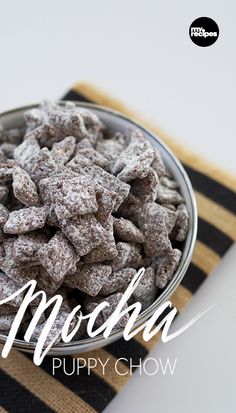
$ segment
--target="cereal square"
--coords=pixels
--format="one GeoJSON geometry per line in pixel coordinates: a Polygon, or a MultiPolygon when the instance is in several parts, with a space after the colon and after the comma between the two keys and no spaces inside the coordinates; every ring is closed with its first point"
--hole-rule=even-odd
{"type": "Polygon", "coordinates": [[[42,207],[36,207],[32,206],[34,207],[25,208],[10,212],[8,219],[3,228],[4,232],[7,234],[22,234],[28,232],[33,231],[40,228],[43,228],[46,222],[47,217],[48,213],[48,208],[44,206],[42,207]]]}
{"type": "Polygon", "coordinates": [[[94,215],[82,215],[75,218],[67,219],[61,221],[60,226],[62,230],[65,235],[74,246],[78,255],[83,256],[88,253],[95,248],[104,241],[104,239],[106,232],[102,226],[97,220],[94,215]]]}
{"type": "Polygon", "coordinates": [[[61,231],[58,231],[50,240],[47,244],[42,245],[37,254],[39,260],[41,265],[45,268],[49,275],[58,281],[62,280],[67,272],[76,262],[77,258],[74,249],[65,237],[61,231]]]}

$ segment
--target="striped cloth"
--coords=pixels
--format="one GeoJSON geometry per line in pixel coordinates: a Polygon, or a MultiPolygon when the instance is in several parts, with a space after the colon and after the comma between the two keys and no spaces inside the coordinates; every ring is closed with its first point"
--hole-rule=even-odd
{"type": "MultiPolygon", "coordinates": [[[[119,363],[119,371],[125,375],[115,374],[114,365],[118,358],[132,359],[134,365],[145,357],[159,338],[159,334],[147,343],[142,341],[141,335],[137,335],[133,340],[126,342],[122,339],[106,347],[80,356],[86,359],[99,357],[101,361],[106,361],[109,356],[109,364],[106,368],[106,376],[102,375],[102,367],[93,368],[89,376],[87,368],[80,369],[80,376],[64,374],[62,369],[58,369],[54,377],[52,373],[52,359],[48,356],[40,367],[36,367],[31,361],[31,357],[14,350],[6,360],[0,359],[0,378],[1,382],[0,403],[0,412],[24,413],[31,412],[49,413],[53,412],[64,413],[90,413],[103,411],[119,390],[128,380],[129,365],[125,360],[119,363]]],[[[123,105],[89,84],[75,84],[63,99],[93,102],[113,108],[133,118],[161,137],[171,148],[182,162],[189,175],[195,190],[199,215],[199,227],[197,240],[191,264],[187,273],[180,286],[171,298],[172,303],[181,311],[206,278],[212,271],[226,252],[236,239],[236,178],[214,166],[184,148],[157,128],[123,105]]],[[[68,356],[65,360],[67,374],[72,373],[74,358],[68,356]]]]}

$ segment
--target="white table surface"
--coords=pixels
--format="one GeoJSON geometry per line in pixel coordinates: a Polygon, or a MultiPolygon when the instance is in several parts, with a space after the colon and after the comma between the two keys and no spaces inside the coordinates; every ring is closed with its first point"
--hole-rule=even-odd
{"type": "MultiPolygon", "coordinates": [[[[48,98],[59,98],[76,80],[89,80],[128,103],[166,131],[212,160],[236,173],[235,151],[236,147],[235,98],[236,86],[235,77],[236,67],[235,52],[235,2],[214,0],[166,2],[157,0],[147,0],[143,3],[132,0],[111,1],[107,0],[91,1],[73,0],[65,1],[53,0],[36,2],[22,0],[18,2],[3,2],[1,9],[0,40],[1,48],[0,111],[48,98]],[[220,37],[214,46],[200,49],[189,40],[188,27],[194,19],[204,15],[215,19],[220,28],[220,37]]],[[[214,308],[187,332],[168,344],[156,346],[151,355],[156,358],[178,358],[175,373],[172,377],[159,375],[151,376],[135,374],[125,387],[105,411],[114,413],[124,411],[135,413],[158,411],[162,413],[235,412],[235,384],[236,296],[235,257],[236,247],[233,247],[212,276],[203,285],[176,324],[176,328],[210,305],[215,304],[214,308]]]]}

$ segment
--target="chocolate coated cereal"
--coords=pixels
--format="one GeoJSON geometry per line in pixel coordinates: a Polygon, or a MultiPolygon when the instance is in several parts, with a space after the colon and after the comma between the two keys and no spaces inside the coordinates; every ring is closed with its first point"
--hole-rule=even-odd
{"type": "MultiPolygon", "coordinates": [[[[88,313],[105,300],[110,305],[103,309],[96,322],[97,327],[108,319],[122,297],[124,291],[139,269],[145,267],[145,273],[129,302],[141,301],[143,311],[154,302],[159,293],[173,277],[180,261],[182,245],[187,236],[189,223],[188,212],[178,184],[165,166],[160,153],[144,136],[139,128],[130,128],[125,133],[109,128],[91,111],[69,102],[63,104],[44,102],[38,107],[25,112],[25,125],[7,130],[0,126],[0,300],[10,295],[31,279],[37,280],[37,290],[43,289],[49,298],[56,294],[63,294],[63,304],[48,338],[47,343],[58,334],[57,343],[61,340],[60,333],[63,324],[70,312],[76,305],[81,304],[83,312],[88,313]]],[[[8,332],[23,295],[0,307],[0,332],[8,332]]],[[[37,340],[45,325],[49,314],[47,309],[40,319],[31,339],[37,340]]],[[[34,300],[21,327],[23,333],[36,311],[40,300],[34,300]]],[[[79,340],[86,336],[86,321],[75,337],[79,340]]],[[[124,327],[129,317],[128,313],[118,323],[116,328],[124,327]]],[[[74,319],[70,326],[76,325],[74,319]]]]}

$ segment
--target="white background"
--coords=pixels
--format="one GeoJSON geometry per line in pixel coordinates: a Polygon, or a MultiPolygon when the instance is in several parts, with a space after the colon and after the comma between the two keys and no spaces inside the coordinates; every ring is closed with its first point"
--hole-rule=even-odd
{"type": "MultiPolygon", "coordinates": [[[[195,1],[123,0],[115,1],[107,0],[91,1],[73,0],[61,1],[52,0],[8,2],[1,1],[0,47],[0,111],[47,98],[58,98],[77,80],[88,80],[110,92],[152,120],[164,130],[212,160],[236,173],[235,152],[236,123],[235,119],[236,71],[235,48],[235,5],[234,1],[202,0],[195,1]],[[196,47],[189,38],[188,30],[192,21],[201,16],[208,16],[216,20],[220,28],[220,37],[213,46],[206,48],[196,47]]],[[[154,357],[178,357],[177,367],[173,377],[164,377],[158,374],[152,377],[135,375],[106,411],[114,413],[127,410],[131,413],[158,411],[162,413],[213,412],[235,412],[235,338],[236,303],[235,247],[223,261],[213,277],[209,278],[177,323],[181,324],[209,305],[216,304],[215,308],[185,334],[169,344],[158,346],[153,352],[154,357]]]]}

